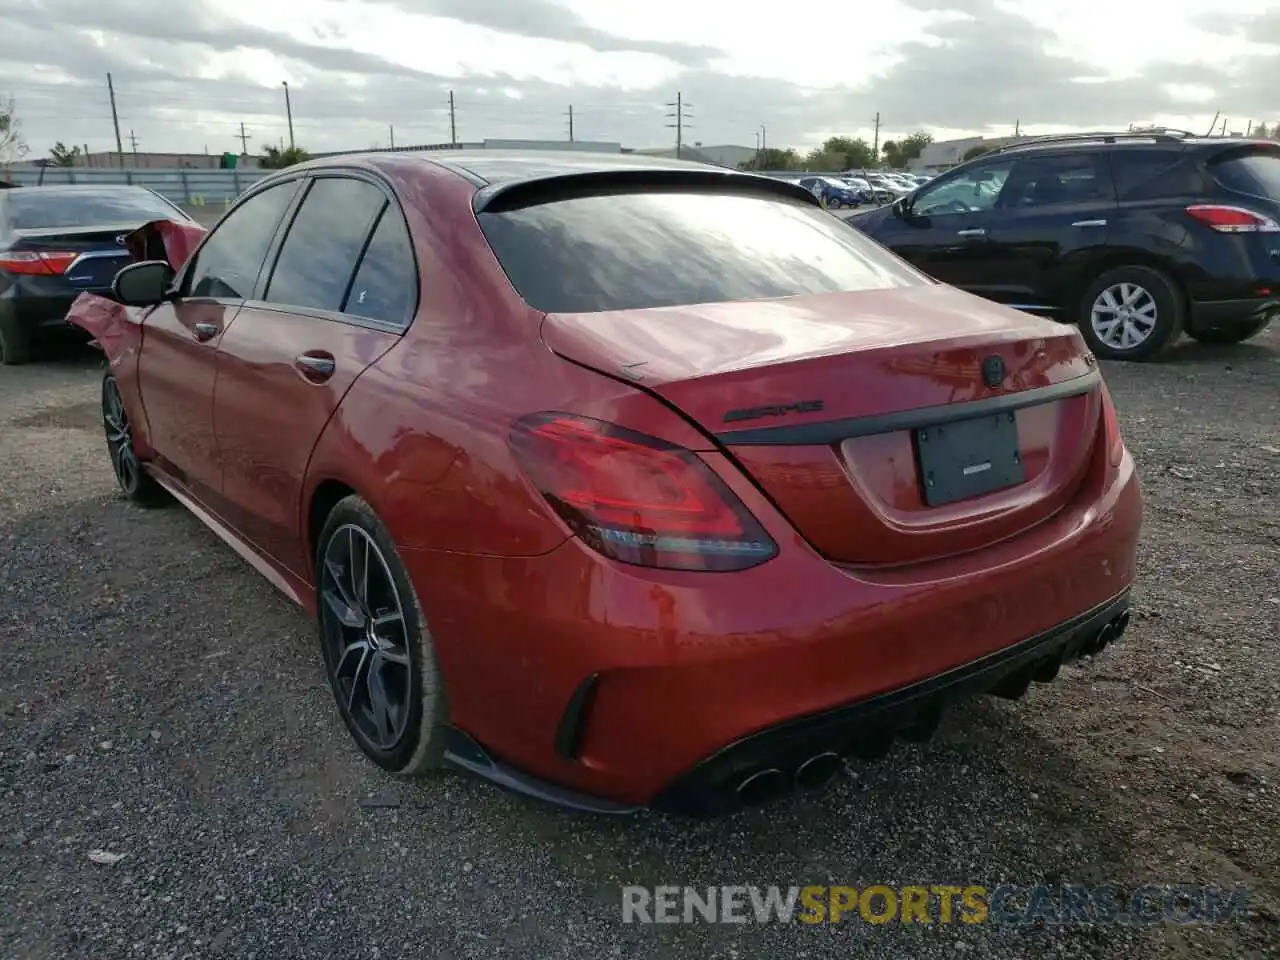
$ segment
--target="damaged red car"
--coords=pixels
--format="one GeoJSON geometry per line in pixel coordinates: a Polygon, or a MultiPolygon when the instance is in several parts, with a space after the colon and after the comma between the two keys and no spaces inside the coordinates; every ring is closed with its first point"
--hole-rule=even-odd
{"type": "Polygon", "coordinates": [[[317,621],[322,660],[349,733],[371,761],[398,775],[451,766],[571,807],[611,813],[646,807],[711,815],[830,781],[847,755],[878,756],[898,737],[928,736],[950,702],[985,691],[1013,697],[1126,632],[1141,512],[1139,485],[1099,368],[1075,329],[1014,311],[936,283],[828,213],[801,187],[748,174],[650,158],[459,151],[432,155],[379,154],[308,162],[271,176],[246,193],[187,257],[188,231],[153,228],[150,253],[118,274],[114,300],[83,296],[69,318],[89,330],[109,356],[101,394],[110,457],[124,494],[142,504],[179,500],[317,621]]]}

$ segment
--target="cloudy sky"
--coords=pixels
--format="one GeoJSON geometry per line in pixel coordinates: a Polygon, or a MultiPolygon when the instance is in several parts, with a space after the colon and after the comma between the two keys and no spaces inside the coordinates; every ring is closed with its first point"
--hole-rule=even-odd
{"type": "Polygon", "coordinates": [[[567,138],[567,109],[573,105],[577,140],[621,141],[628,146],[664,146],[673,140],[665,105],[681,91],[693,120],[686,141],[752,146],[762,124],[771,146],[810,146],[835,133],[870,136],[874,115],[881,114],[884,138],[925,127],[937,136],[1010,133],[1016,121],[1030,133],[1155,121],[1205,131],[1219,109],[1242,131],[1250,120],[1280,121],[1280,10],[1274,2],[1157,0],[878,0],[873,4],[756,4],[738,0],[390,0],[0,0],[0,96],[12,95],[34,157],[57,141],[114,149],[106,74],[113,76],[126,151],[132,130],[141,151],[236,150],[240,122],[246,124],[251,151],[287,136],[282,81],[290,86],[297,142],[313,151],[387,146],[392,125],[397,145],[449,141],[448,92],[454,91],[458,138],[567,138]]]}

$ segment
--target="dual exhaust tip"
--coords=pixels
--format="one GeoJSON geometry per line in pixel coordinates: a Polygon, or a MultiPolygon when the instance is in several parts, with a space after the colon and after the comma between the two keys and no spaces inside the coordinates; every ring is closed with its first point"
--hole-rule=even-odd
{"type": "Polygon", "coordinates": [[[843,762],[840,756],[834,752],[826,751],[806,759],[790,777],[779,768],[769,768],[755,772],[742,780],[736,789],[737,800],[744,806],[757,806],[774,800],[790,792],[792,788],[808,791],[819,790],[829,785],[841,769],[843,762]]]}

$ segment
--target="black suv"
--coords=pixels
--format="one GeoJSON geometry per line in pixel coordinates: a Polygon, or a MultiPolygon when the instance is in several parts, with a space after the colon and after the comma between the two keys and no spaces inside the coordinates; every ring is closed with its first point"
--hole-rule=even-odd
{"type": "Polygon", "coordinates": [[[1239,343],[1261,332],[1280,311],[1280,142],[1160,132],[1077,135],[1036,139],[989,153],[943,174],[892,205],[849,218],[849,222],[940,281],[1023,310],[1078,324],[1094,353],[1107,359],[1144,360],[1153,357],[1181,331],[1204,343],[1239,343]]]}

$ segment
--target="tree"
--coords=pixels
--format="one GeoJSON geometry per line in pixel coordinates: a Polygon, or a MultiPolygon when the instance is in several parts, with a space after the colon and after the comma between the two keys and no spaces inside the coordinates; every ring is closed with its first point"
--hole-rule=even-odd
{"type": "Polygon", "coordinates": [[[1264,122],[1260,122],[1255,126],[1251,132],[1251,136],[1262,139],[1263,138],[1275,138],[1275,133],[1271,131],[1264,122]]]}
{"type": "Polygon", "coordinates": [[[899,169],[905,169],[911,160],[918,159],[926,147],[934,141],[932,135],[925,131],[917,131],[898,141],[886,141],[882,147],[882,154],[887,165],[892,168],[899,169]]]}
{"type": "Polygon", "coordinates": [[[758,151],[751,159],[739,164],[739,169],[747,171],[771,170],[775,171],[796,170],[801,166],[801,160],[794,150],[790,149],[765,148],[758,151]]]}
{"type": "Polygon", "coordinates": [[[963,163],[981,156],[991,151],[992,147],[980,144],[977,144],[966,151],[961,158],[963,163]]]}
{"type": "Polygon", "coordinates": [[[281,148],[270,145],[264,145],[263,153],[259,161],[261,166],[265,169],[282,169],[308,160],[310,157],[306,150],[300,147],[281,148]]]}
{"type": "Polygon", "coordinates": [[[809,155],[821,164],[812,169],[842,170],[853,168],[859,169],[877,166],[877,159],[871,145],[861,138],[837,137],[828,138],[818,150],[809,155]]]}
{"type": "Polygon", "coordinates": [[[15,102],[12,97],[0,98],[0,167],[22,159],[27,154],[28,149],[21,131],[21,125],[16,115],[15,102]]]}
{"type": "Polygon", "coordinates": [[[59,141],[50,149],[51,160],[50,165],[60,167],[72,167],[80,165],[82,157],[82,152],[79,145],[67,148],[63,142],[59,141]]]}

